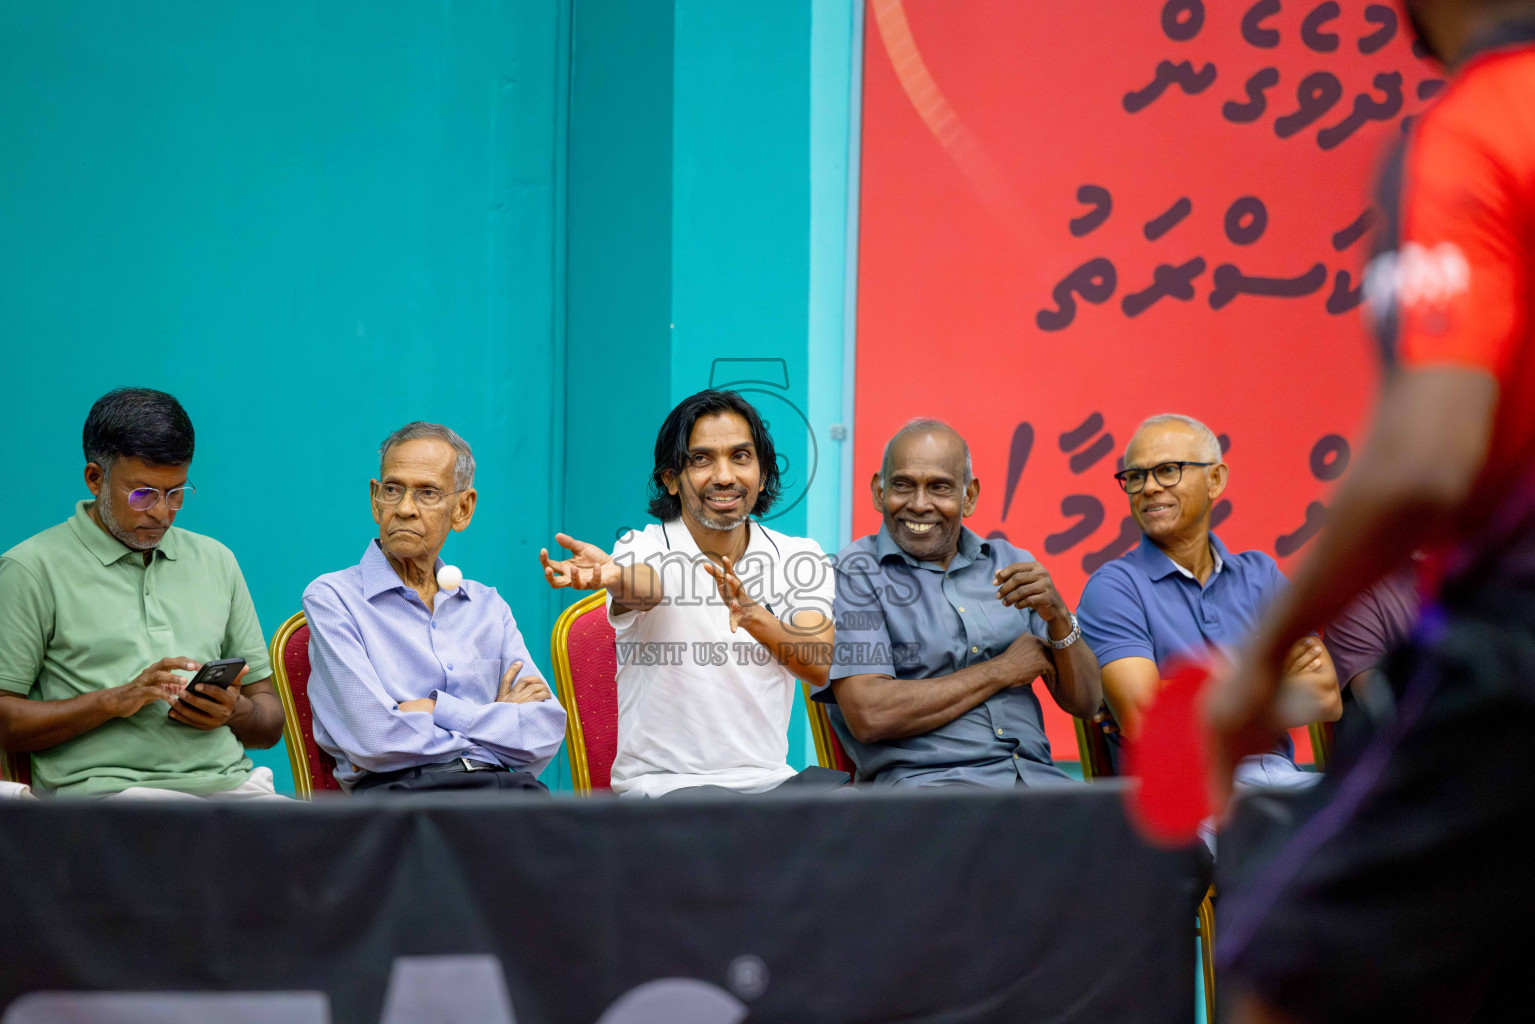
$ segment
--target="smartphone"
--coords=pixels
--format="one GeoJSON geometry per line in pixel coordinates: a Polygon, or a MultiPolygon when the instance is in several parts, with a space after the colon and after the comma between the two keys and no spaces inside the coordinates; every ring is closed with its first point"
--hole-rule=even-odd
{"type": "Polygon", "coordinates": [[[187,685],[188,690],[201,683],[227,687],[233,684],[246,664],[245,659],[237,657],[206,662],[187,685]]]}

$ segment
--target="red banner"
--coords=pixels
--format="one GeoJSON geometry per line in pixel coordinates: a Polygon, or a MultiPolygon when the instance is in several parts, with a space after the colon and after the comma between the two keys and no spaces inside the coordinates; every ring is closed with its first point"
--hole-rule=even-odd
{"type": "MultiPolygon", "coordinates": [[[[1318,530],[1330,484],[1344,473],[1377,379],[1376,357],[1360,323],[1360,277],[1370,241],[1372,170],[1442,85],[1433,66],[1414,55],[1406,20],[1395,4],[1307,0],[1021,3],[1011,0],[870,0],[866,21],[859,265],[855,477],[859,490],[875,471],[884,442],[908,419],[922,414],[951,421],[969,440],[983,492],[971,527],[984,536],[999,532],[1044,562],[1073,603],[1091,571],[1139,540],[1112,474],[1135,425],[1156,412],[1180,412],[1204,420],[1227,444],[1231,484],[1215,512],[1221,538],[1234,550],[1262,549],[1287,564],[1318,530]]],[[[1077,756],[1070,721],[1046,699],[1049,732],[1058,757],[1077,756]]],[[[854,535],[876,531],[880,519],[868,500],[855,501],[854,535]]]]}

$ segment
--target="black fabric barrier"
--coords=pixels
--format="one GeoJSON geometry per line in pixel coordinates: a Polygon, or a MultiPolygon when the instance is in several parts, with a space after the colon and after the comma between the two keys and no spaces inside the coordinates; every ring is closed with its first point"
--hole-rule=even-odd
{"type": "Polygon", "coordinates": [[[632,802],[608,798],[547,800],[492,793],[359,798],[264,806],[0,801],[0,1020],[7,1024],[175,1021],[377,1024],[735,1024],[1187,1021],[1194,1015],[1193,855],[1148,849],[1130,832],[1114,785],[1012,793],[795,795],[632,802]]]}

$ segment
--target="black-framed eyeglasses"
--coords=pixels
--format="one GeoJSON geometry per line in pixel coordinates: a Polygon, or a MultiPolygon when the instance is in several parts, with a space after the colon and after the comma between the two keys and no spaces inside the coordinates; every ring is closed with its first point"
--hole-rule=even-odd
{"type": "Polygon", "coordinates": [[[1128,494],[1136,494],[1143,491],[1147,478],[1152,476],[1161,487],[1173,487],[1181,481],[1184,467],[1210,467],[1217,463],[1186,461],[1173,461],[1159,464],[1148,469],[1138,468],[1127,469],[1115,473],[1115,478],[1123,490],[1128,494]]]}
{"type": "Polygon", "coordinates": [[[164,491],[153,487],[141,487],[130,490],[127,496],[128,506],[135,511],[147,511],[155,507],[163,497],[168,509],[178,512],[183,506],[186,496],[195,493],[195,487],[185,485],[164,491]]]}
{"type": "Polygon", "coordinates": [[[398,505],[408,492],[412,495],[415,505],[419,508],[431,509],[441,507],[448,496],[463,492],[459,490],[445,492],[435,488],[410,488],[394,483],[386,483],[375,487],[374,499],[383,505],[390,506],[398,505]]]}

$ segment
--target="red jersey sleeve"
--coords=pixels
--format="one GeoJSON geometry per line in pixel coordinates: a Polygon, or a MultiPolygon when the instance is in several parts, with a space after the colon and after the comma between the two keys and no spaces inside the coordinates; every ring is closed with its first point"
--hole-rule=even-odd
{"type": "MultiPolygon", "coordinates": [[[[1529,273],[1522,183],[1529,171],[1520,165],[1528,129],[1508,122],[1510,111],[1499,99],[1504,87],[1504,68],[1488,68],[1470,76],[1423,119],[1408,150],[1401,242],[1394,271],[1399,330],[1397,353],[1403,365],[1451,364],[1487,369],[1506,386],[1527,333],[1529,273]]],[[[1516,77],[1527,88],[1531,83],[1526,60],[1520,74],[1516,77]]]]}

